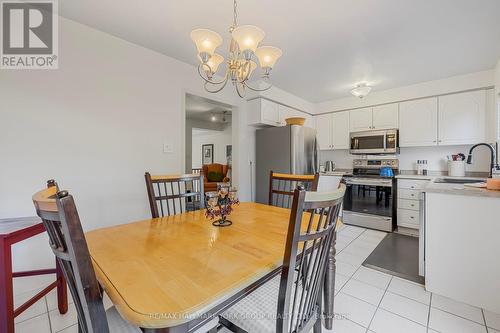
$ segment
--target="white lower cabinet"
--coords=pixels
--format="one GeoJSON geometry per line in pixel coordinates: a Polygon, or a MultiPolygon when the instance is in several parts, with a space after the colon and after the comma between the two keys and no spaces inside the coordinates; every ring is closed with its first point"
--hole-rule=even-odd
{"type": "Polygon", "coordinates": [[[397,190],[398,194],[397,219],[397,226],[402,227],[416,229],[420,229],[421,222],[421,218],[423,218],[420,213],[423,204],[421,200],[421,191],[430,180],[414,179],[398,179],[398,185],[397,190]]]}

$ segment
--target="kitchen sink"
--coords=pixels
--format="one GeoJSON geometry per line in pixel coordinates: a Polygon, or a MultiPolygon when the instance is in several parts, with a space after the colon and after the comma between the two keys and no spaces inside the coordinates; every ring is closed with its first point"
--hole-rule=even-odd
{"type": "Polygon", "coordinates": [[[448,178],[439,178],[434,180],[434,183],[440,183],[459,184],[465,184],[476,183],[485,182],[485,179],[466,179],[448,178]]]}

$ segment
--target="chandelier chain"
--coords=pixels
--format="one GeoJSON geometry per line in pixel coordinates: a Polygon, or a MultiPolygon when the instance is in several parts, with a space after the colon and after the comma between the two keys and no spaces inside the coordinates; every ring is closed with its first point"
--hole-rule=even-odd
{"type": "Polygon", "coordinates": [[[235,0],[232,2],[234,3],[233,10],[233,28],[236,28],[237,24],[237,1],[235,0]]]}

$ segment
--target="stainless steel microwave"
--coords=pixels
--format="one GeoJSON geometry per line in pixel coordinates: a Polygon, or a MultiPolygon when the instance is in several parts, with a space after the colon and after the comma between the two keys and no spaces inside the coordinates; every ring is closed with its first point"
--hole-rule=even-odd
{"type": "Polygon", "coordinates": [[[398,129],[391,129],[387,130],[375,130],[359,132],[350,132],[350,154],[394,154],[399,153],[399,144],[398,129]]]}

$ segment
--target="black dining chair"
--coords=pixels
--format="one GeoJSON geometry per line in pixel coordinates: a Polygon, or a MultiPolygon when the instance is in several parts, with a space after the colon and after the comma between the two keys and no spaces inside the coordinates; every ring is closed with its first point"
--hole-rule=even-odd
{"type": "Polygon", "coordinates": [[[186,211],[191,211],[205,208],[204,185],[204,178],[203,173],[179,175],[166,175],[155,176],[146,171],[145,176],[146,185],[150,206],[152,218],[168,216],[182,213],[186,211]]]}
{"type": "Polygon", "coordinates": [[[97,280],[74,200],[72,196],[66,191],[59,191],[55,182],[50,180],[47,188],[34,194],[32,198],[38,215],[42,220],[49,237],[49,244],[61,267],[71,293],[78,316],[78,328],[81,333],[97,333],[120,332],[126,333],[141,332],[140,329],[131,325],[123,319],[113,306],[105,312],[103,301],[103,295],[97,280]]]}
{"type": "Polygon", "coordinates": [[[286,333],[309,333],[312,328],[315,333],[321,333],[322,294],[329,253],[334,236],[338,217],[345,191],[345,185],[341,184],[335,192],[312,192],[299,189],[294,191],[292,206],[281,273],[251,293],[221,315],[221,323],[233,332],[286,333]]]}
{"type": "Polygon", "coordinates": [[[269,195],[268,204],[274,206],[285,208],[291,208],[294,191],[298,186],[303,186],[306,191],[316,191],[317,189],[319,178],[319,174],[317,173],[313,175],[303,175],[278,173],[270,171],[269,182],[269,195]]]}

